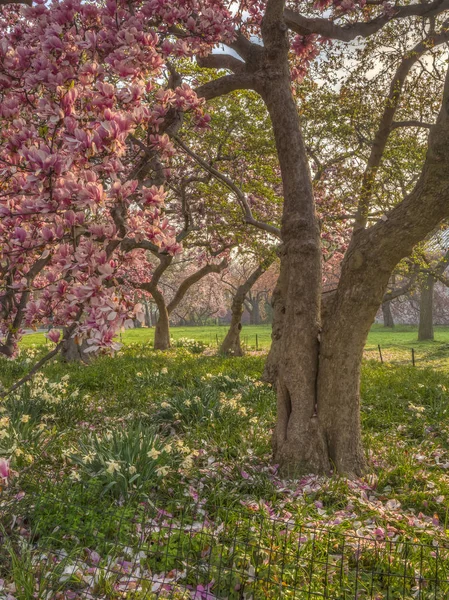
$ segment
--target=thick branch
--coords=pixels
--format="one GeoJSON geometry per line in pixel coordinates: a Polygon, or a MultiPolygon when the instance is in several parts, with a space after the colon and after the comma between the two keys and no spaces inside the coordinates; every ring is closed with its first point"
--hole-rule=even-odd
{"type": "Polygon", "coordinates": [[[210,100],[230,93],[235,91],[244,89],[249,90],[254,90],[254,84],[255,80],[253,74],[241,73],[236,74],[227,75],[208,82],[198,87],[194,90],[198,97],[210,100]]]}
{"type": "Polygon", "coordinates": [[[393,130],[398,128],[407,127],[417,127],[422,128],[429,129],[434,125],[430,123],[426,123],[418,120],[405,120],[403,121],[394,121],[392,124],[391,129],[393,130]]]}
{"type": "Polygon", "coordinates": [[[426,17],[435,16],[449,9],[449,0],[434,0],[433,2],[427,3],[412,4],[395,8],[393,14],[383,14],[367,22],[358,22],[340,26],[328,19],[322,18],[313,18],[305,17],[293,10],[287,8],[284,12],[285,21],[288,27],[293,31],[301,35],[318,34],[323,37],[338,40],[345,42],[349,42],[359,37],[366,38],[376,33],[392,20],[406,18],[411,16],[426,17]]]}
{"type": "Polygon", "coordinates": [[[209,54],[208,56],[202,57],[198,56],[196,60],[199,67],[204,68],[220,69],[224,69],[229,70],[235,73],[243,72],[245,69],[245,63],[231,55],[225,54],[220,54],[209,54]]]}
{"type": "Polygon", "coordinates": [[[218,264],[208,264],[203,267],[185,279],[180,285],[174,297],[167,307],[168,314],[171,314],[175,310],[182,300],[187,292],[192,286],[210,273],[220,273],[223,269],[227,267],[227,259],[225,258],[218,264]]]}
{"type": "Polygon", "coordinates": [[[446,30],[441,33],[433,35],[418,43],[403,59],[396,70],[391,83],[389,93],[385,103],[385,107],[376,134],[372,143],[371,150],[364,173],[357,212],[354,227],[355,231],[366,227],[375,180],[390,134],[393,129],[393,119],[399,104],[403,87],[410,70],[417,61],[429,48],[449,40],[449,34],[446,30]]]}
{"type": "Polygon", "coordinates": [[[361,265],[366,273],[368,264],[382,264],[382,270],[387,274],[404,257],[410,255],[414,246],[423,239],[449,216],[449,70],[447,71],[442,104],[436,124],[430,131],[427,156],[419,179],[412,193],[386,215],[384,220],[379,221],[369,229],[358,232],[354,237],[347,254],[347,262],[350,269],[360,269],[357,265],[361,265]]]}

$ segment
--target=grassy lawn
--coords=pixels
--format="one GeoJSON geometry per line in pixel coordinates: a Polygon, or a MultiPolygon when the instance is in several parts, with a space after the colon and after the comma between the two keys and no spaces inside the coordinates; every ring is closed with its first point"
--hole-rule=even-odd
{"type": "MultiPolygon", "coordinates": [[[[357,598],[449,598],[449,419],[449,372],[367,361],[363,367],[362,414],[365,445],[369,467],[365,477],[354,481],[335,476],[328,479],[309,476],[295,481],[284,481],[271,461],[270,437],[275,418],[274,390],[258,381],[263,365],[263,356],[251,355],[239,359],[193,354],[183,347],[157,354],[145,343],[149,330],[128,331],[124,348],[113,358],[99,357],[90,367],[52,362],[34,381],[0,404],[0,457],[10,457],[14,476],[0,494],[0,596],[27,599],[128,598],[137,600],[157,598],[241,599],[309,598],[326,590],[328,598],[339,600],[357,598]],[[435,589],[436,560],[439,589],[435,589]]],[[[0,378],[5,386],[24,374],[41,350],[24,347],[16,362],[0,361],[0,378]]],[[[369,343],[396,338],[406,348],[415,343],[416,331],[398,331],[388,335],[374,328],[369,343]]],[[[204,341],[217,329],[197,329],[204,341]]],[[[193,337],[193,328],[178,335],[193,337]]]]}
{"type": "MultiPolygon", "coordinates": [[[[213,347],[217,347],[217,340],[220,344],[225,337],[227,330],[227,326],[200,326],[196,327],[171,327],[171,337],[175,340],[179,340],[183,338],[193,339],[213,347]]],[[[268,349],[271,343],[271,325],[262,325],[252,326],[248,325],[243,328],[242,335],[242,342],[252,348],[256,348],[256,334],[257,336],[257,342],[260,349],[268,349]]],[[[152,344],[154,335],[154,328],[140,328],[128,330],[122,334],[121,341],[125,344],[139,343],[142,344],[152,344]]],[[[37,333],[35,334],[29,334],[24,337],[21,343],[23,347],[29,347],[34,344],[41,344],[45,343],[45,338],[43,333],[37,333]]]]}
{"type": "MultiPolygon", "coordinates": [[[[427,342],[417,342],[417,326],[396,326],[393,330],[387,329],[380,325],[375,324],[372,328],[367,341],[364,358],[376,360],[380,360],[378,346],[381,345],[382,357],[385,362],[401,364],[412,364],[412,347],[415,352],[415,362],[417,366],[423,366],[431,364],[434,368],[449,368],[449,326],[435,326],[435,341],[427,342]]],[[[227,330],[227,326],[206,326],[202,327],[171,327],[171,336],[177,343],[184,338],[193,339],[214,348],[223,340],[227,330]]],[[[254,326],[248,325],[243,328],[242,335],[242,341],[248,350],[268,350],[271,343],[271,325],[262,325],[254,326]]],[[[122,344],[152,344],[154,330],[149,328],[142,328],[125,331],[121,337],[122,344]]],[[[47,343],[43,333],[25,335],[20,345],[24,348],[29,348],[34,345],[41,345],[47,343]]]]}

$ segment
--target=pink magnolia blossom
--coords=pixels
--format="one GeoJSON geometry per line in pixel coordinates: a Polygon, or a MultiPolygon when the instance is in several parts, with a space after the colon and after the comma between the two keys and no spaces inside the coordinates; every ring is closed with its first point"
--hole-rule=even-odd
{"type": "Polygon", "coordinates": [[[8,483],[8,479],[11,477],[10,461],[6,459],[2,458],[0,458],[0,483],[2,483],[5,485],[9,484],[8,483]]]}
{"type": "Polygon", "coordinates": [[[54,329],[51,330],[51,331],[46,334],[46,336],[48,339],[56,344],[59,342],[61,334],[60,330],[54,329]]]}

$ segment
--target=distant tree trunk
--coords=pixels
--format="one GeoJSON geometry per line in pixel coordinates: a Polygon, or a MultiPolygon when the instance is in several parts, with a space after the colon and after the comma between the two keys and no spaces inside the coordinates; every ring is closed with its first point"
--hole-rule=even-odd
{"type": "Polygon", "coordinates": [[[260,310],[259,303],[257,299],[249,299],[248,302],[251,306],[251,309],[248,310],[250,318],[250,324],[252,325],[256,325],[260,324],[260,310]]]}
{"type": "Polygon", "coordinates": [[[220,347],[220,353],[233,355],[234,356],[243,356],[243,352],[240,340],[240,333],[242,328],[241,319],[243,312],[243,302],[240,302],[234,297],[232,304],[231,311],[232,314],[231,319],[230,327],[220,347]]]}
{"type": "Polygon", "coordinates": [[[195,283],[199,282],[202,278],[211,273],[220,273],[227,265],[227,260],[223,259],[220,264],[208,264],[203,267],[193,274],[187,277],[180,285],[176,292],[174,297],[168,305],[165,302],[163,295],[158,289],[153,287],[149,290],[158,306],[159,316],[156,324],[154,342],[154,348],[158,350],[165,350],[170,348],[170,329],[169,316],[175,311],[187,292],[195,283]]]}
{"type": "Polygon", "coordinates": [[[231,321],[229,329],[225,338],[220,348],[220,352],[224,354],[230,354],[236,356],[242,356],[243,352],[240,341],[240,334],[242,329],[241,318],[244,311],[244,304],[246,296],[256,282],[271,264],[272,260],[267,260],[260,264],[244,283],[238,287],[232,301],[231,310],[231,321]]]}
{"type": "Polygon", "coordinates": [[[170,333],[169,312],[163,296],[158,290],[154,290],[152,294],[158,308],[158,318],[156,324],[154,338],[154,348],[157,350],[167,350],[170,346],[170,333]]]}
{"type": "Polygon", "coordinates": [[[382,311],[383,315],[384,327],[390,328],[394,328],[395,325],[394,322],[393,316],[391,310],[391,301],[387,301],[382,304],[382,311]]]}
{"type": "Polygon", "coordinates": [[[145,312],[145,324],[147,327],[151,327],[152,325],[151,314],[148,307],[148,302],[146,301],[144,302],[145,312]]]}
{"type": "Polygon", "coordinates": [[[418,339],[421,341],[434,339],[433,318],[433,300],[435,279],[432,274],[428,274],[424,282],[421,287],[420,306],[419,320],[418,339]]]}
{"type": "MultiPolygon", "coordinates": [[[[64,342],[61,349],[61,357],[64,362],[80,362],[89,363],[94,353],[85,353],[85,350],[89,347],[86,340],[82,340],[81,343],[78,343],[78,338],[70,336],[64,342]]],[[[66,330],[64,327],[63,332],[65,335],[66,330]]]]}

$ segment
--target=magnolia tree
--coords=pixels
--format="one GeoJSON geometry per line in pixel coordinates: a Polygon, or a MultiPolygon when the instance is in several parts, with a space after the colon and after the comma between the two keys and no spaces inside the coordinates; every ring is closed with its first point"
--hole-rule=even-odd
{"type": "MultiPolygon", "coordinates": [[[[174,151],[168,135],[177,129],[177,115],[190,111],[195,126],[205,126],[200,100],[192,90],[172,82],[168,90],[162,80],[163,70],[171,58],[195,54],[231,31],[224,12],[213,13],[210,7],[194,16],[195,6],[179,10],[160,5],[95,4],[76,2],[37,3],[29,8],[4,7],[0,19],[2,34],[0,45],[1,142],[0,147],[0,283],[0,353],[12,357],[22,328],[50,320],[55,327],[64,325],[66,336],[88,337],[89,351],[113,345],[113,336],[120,327],[130,325],[135,311],[134,296],[114,278],[123,263],[123,255],[144,249],[163,254],[168,259],[179,250],[180,243],[164,212],[166,192],[162,186],[169,172],[166,166],[174,151]],[[189,43],[169,39],[170,30],[175,24],[196,31],[189,43]]],[[[48,335],[56,343],[59,335],[57,328],[48,335]]]]}
{"type": "MultiPolygon", "coordinates": [[[[174,2],[81,3],[68,1],[22,9],[7,7],[3,12],[1,52],[2,120],[2,218],[4,290],[2,304],[8,325],[3,327],[8,347],[23,313],[34,312],[28,300],[38,276],[51,271],[53,257],[67,251],[71,267],[61,281],[71,289],[58,305],[56,289],[49,291],[55,308],[69,306],[70,323],[112,336],[113,324],[123,322],[125,312],[118,304],[123,292],[114,284],[114,251],[164,246],[167,255],[176,251],[178,242],[150,239],[158,228],[158,215],[141,214],[146,201],[160,206],[168,176],[166,166],[174,149],[169,139],[230,190],[244,212],[245,222],[281,238],[280,277],[274,297],[274,325],[271,363],[277,394],[277,423],[273,439],[275,458],[285,474],[338,472],[359,475],[364,466],[359,413],[360,366],[365,339],[397,262],[411,254],[412,248],[449,215],[448,188],[449,168],[449,82],[438,92],[440,111],[432,99],[427,110],[427,124],[437,122],[430,130],[427,155],[415,173],[403,169],[405,198],[391,194],[388,204],[378,200],[378,182],[392,188],[381,167],[398,130],[424,125],[415,103],[402,103],[402,98],[424,93],[420,87],[407,85],[426,52],[437,58],[437,48],[449,39],[445,21],[446,1],[437,0],[419,4],[328,0],[311,4],[294,0],[247,1],[229,6],[221,0],[174,2]],[[359,65],[351,91],[362,78],[361,105],[368,89],[377,91],[368,134],[360,133],[366,151],[348,158],[348,171],[361,173],[357,194],[352,194],[349,215],[353,230],[340,267],[338,283],[322,303],[322,256],[326,245],[321,237],[307,148],[298,116],[307,97],[297,82],[306,76],[311,95],[326,97],[326,85],[348,68],[345,57],[359,65]],[[281,182],[281,226],[259,223],[241,185],[191,149],[182,131],[186,110],[196,114],[196,127],[205,124],[199,105],[240,90],[251,90],[263,101],[272,127],[281,182]],[[204,76],[182,88],[172,67],[193,54],[204,76]],[[47,247],[37,245],[49,220],[51,235],[63,241],[47,247]],[[379,78],[370,76],[371,56],[384,56],[379,78]],[[111,285],[93,285],[105,263],[111,285]],[[98,235],[91,228],[104,221],[113,228],[98,235]],[[219,43],[228,46],[229,52],[213,52],[219,43]],[[98,244],[104,254],[90,262],[98,244]],[[66,220],[65,212],[72,210],[75,216],[66,220]],[[394,52],[382,53],[384,47],[394,47],[394,52]],[[71,285],[76,277],[81,277],[81,285],[71,285]],[[64,231],[57,230],[61,218],[64,231]]],[[[43,282],[41,294],[53,284],[43,282]]],[[[339,95],[349,90],[339,85],[339,95]]],[[[441,72],[435,79],[443,86],[441,72]]],[[[349,127],[360,119],[355,114],[349,127]]],[[[332,143],[323,153],[333,152],[332,143]]]]}

